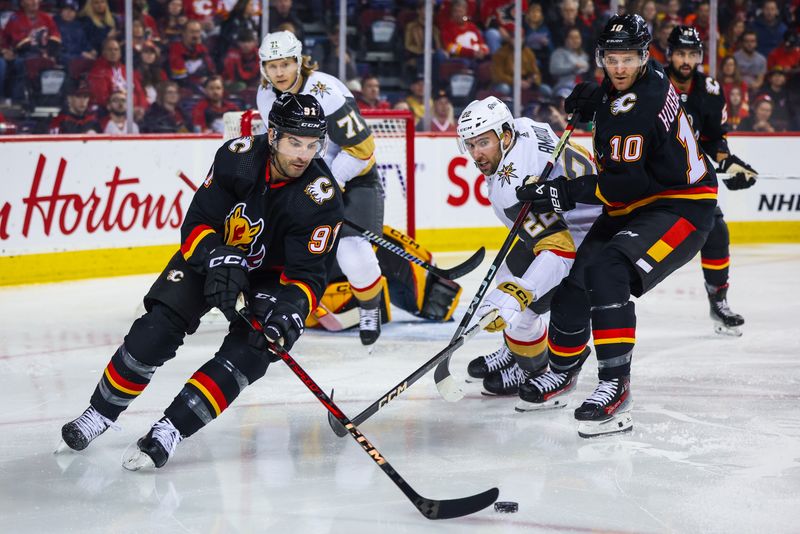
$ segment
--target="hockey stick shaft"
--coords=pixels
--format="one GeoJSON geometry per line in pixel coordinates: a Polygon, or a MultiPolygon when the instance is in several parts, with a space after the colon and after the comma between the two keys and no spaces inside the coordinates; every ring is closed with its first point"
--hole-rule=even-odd
{"type": "MultiPolygon", "coordinates": [[[[531,202],[523,203],[506,239],[502,245],[464,315],[453,336],[453,341],[462,334],[471,320],[496,273],[510,249],[531,209],[531,202]]],[[[450,356],[441,359],[434,372],[434,377],[438,392],[447,400],[453,402],[463,398],[463,393],[453,380],[449,368],[450,356]]],[[[539,180],[543,182],[547,180],[569,139],[578,121],[579,113],[574,113],[570,118],[567,125],[544,168],[539,180]]]]}
{"type": "MultiPolygon", "coordinates": [[[[791,179],[793,180],[800,179],[800,176],[782,175],[758,174],[756,176],[757,179],[777,180],[786,179],[791,179]]],[[[732,174],[717,172],[717,179],[727,179],[732,178],[736,176],[736,174],[732,174]]]]}
{"type": "Polygon", "coordinates": [[[354,230],[358,232],[369,241],[417,265],[441,278],[445,278],[451,280],[461,277],[478,267],[483,260],[486,248],[482,247],[463,263],[448,269],[439,268],[430,264],[408,252],[402,247],[395,244],[351,221],[345,220],[345,224],[349,226],[354,230]]]}
{"type": "MultiPolygon", "coordinates": [[[[360,425],[392,401],[398,398],[400,394],[426,374],[444,358],[449,356],[490,323],[498,316],[496,311],[487,315],[457,338],[441,351],[403,380],[394,386],[376,401],[352,419],[353,424],[360,425]]],[[[346,428],[337,423],[337,419],[329,416],[329,424],[336,435],[343,438],[347,433],[346,428]]]]}
{"type": "MultiPolygon", "coordinates": [[[[339,422],[343,425],[360,446],[414,505],[422,515],[429,519],[445,519],[459,517],[476,512],[492,504],[497,498],[500,491],[496,488],[492,488],[482,493],[459,499],[441,500],[428,499],[420,495],[400,476],[383,456],[338,407],[332,400],[291,356],[288,352],[281,347],[270,342],[265,336],[268,342],[268,350],[280,358],[339,422]]],[[[248,312],[243,295],[240,295],[236,305],[236,312],[256,331],[264,334],[263,325],[248,312]]]]}

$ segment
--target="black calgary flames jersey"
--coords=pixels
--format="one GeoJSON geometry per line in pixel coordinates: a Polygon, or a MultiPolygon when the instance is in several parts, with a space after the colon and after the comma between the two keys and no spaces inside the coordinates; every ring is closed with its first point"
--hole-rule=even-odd
{"type": "Polygon", "coordinates": [[[217,151],[212,168],[191,202],[181,229],[181,253],[190,266],[201,272],[205,272],[206,257],[213,248],[223,244],[237,247],[245,252],[250,272],[255,275],[264,270],[279,272],[282,288],[277,297],[279,301],[288,300],[309,312],[313,311],[325,290],[330,269],[335,259],[336,238],[343,220],[343,203],[341,193],[328,168],[320,158],[314,159],[301,177],[287,182],[270,183],[269,166],[270,150],[266,134],[252,137],[242,137],[228,141],[217,151]]]}
{"type": "Polygon", "coordinates": [[[694,71],[688,92],[680,93],[676,87],[682,104],[689,117],[690,123],[695,131],[695,136],[704,152],[716,163],[718,153],[730,154],[726,138],[727,130],[727,110],[723,91],[718,81],[699,72],[694,71]]]}
{"type": "Polygon", "coordinates": [[[625,92],[614,91],[608,79],[603,82],[608,93],[596,114],[593,136],[598,175],[595,195],[605,206],[605,212],[610,216],[623,216],[646,206],[657,206],[665,202],[682,204],[682,211],[689,220],[702,227],[708,226],[708,205],[716,205],[717,185],[715,171],[700,151],[686,113],[680,105],[679,97],[660,65],[652,61],[647,64],[644,74],[625,92]]]}

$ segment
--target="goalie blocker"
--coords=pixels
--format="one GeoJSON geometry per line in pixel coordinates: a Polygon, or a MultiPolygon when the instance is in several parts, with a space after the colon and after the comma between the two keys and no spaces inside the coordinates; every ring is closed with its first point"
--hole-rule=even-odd
{"type": "MultiPolygon", "coordinates": [[[[457,305],[462,289],[456,282],[435,276],[416,264],[380,247],[374,247],[383,275],[381,282],[383,294],[381,309],[381,322],[385,323],[391,320],[390,303],[416,316],[433,321],[449,321],[457,305]]],[[[310,314],[306,322],[306,327],[320,327],[330,331],[344,330],[358,325],[359,321],[358,307],[349,284],[338,266],[334,266],[327,288],[316,310],[310,314]]],[[[408,253],[431,264],[433,255],[418,243],[400,231],[384,225],[383,238],[401,247],[408,253]]]]}

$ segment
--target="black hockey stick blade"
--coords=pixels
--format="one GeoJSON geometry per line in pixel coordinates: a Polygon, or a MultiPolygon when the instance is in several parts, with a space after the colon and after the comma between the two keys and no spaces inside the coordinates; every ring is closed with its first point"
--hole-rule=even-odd
{"type": "Polygon", "coordinates": [[[485,255],[485,249],[482,245],[472,256],[462,263],[451,268],[447,269],[436,267],[434,267],[432,272],[438,276],[451,280],[454,280],[463,276],[473,271],[483,262],[485,255]]]}
{"type": "MultiPolygon", "coordinates": [[[[329,410],[327,414],[329,424],[333,432],[339,437],[343,437],[349,434],[347,430],[329,410]]],[[[334,389],[332,388],[330,396],[331,400],[333,400],[334,394],[334,389]]]]}
{"type": "Polygon", "coordinates": [[[479,494],[457,499],[439,500],[428,499],[420,496],[413,503],[424,516],[432,520],[457,518],[472,514],[491,506],[497,499],[499,495],[499,488],[492,488],[479,494]]]}

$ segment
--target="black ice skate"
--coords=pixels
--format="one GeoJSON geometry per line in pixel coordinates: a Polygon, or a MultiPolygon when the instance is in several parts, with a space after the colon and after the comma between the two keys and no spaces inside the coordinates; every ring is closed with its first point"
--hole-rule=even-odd
{"type": "Polygon", "coordinates": [[[514,359],[504,342],[502,346],[496,351],[488,355],[480,356],[469,362],[467,371],[469,375],[465,382],[475,382],[482,381],[489,373],[499,371],[507,368],[513,365],[514,359]]]}
{"type": "Polygon", "coordinates": [[[565,407],[568,401],[567,394],[575,388],[581,368],[586,359],[591,353],[591,349],[587,346],[579,357],[578,362],[568,370],[561,372],[552,368],[539,376],[529,378],[519,386],[519,395],[520,399],[515,408],[516,411],[521,412],[560,408],[565,407]]]}
{"type": "Polygon", "coordinates": [[[112,421],[102,415],[91,406],[85,410],[81,416],[74,420],[63,425],[62,430],[62,440],[56,449],[56,453],[60,452],[68,448],[77,451],[81,451],[87,448],[90,443],[96,438],[102,434],[109,428],[120,429],[112,421]]]}
{"type": "Polygon", "coordinates": [[[520,368],[515,361],[510,367],[504,368],[487,374],[483,381],[483,389],[482,394],[489,396],[509,396],[517,394],[519,385],[529,376],[529,373],[520,368]]]}
{"type": "Polygon", "coordinates": [[[381,331],[381,312],[380,307],[370,308],[370,309],[359,307],[359,333],[362,345],[367,346],[373,345],[379,338],[381,331]]]}
{"type": "Polygon", "coordinates": [[[633,426],[631,413],[632,405],[632,398],[630,392],[630,376],[626,376],[610,380],[601,380],[594,392],[580,407],[575,410],[575,418],[579,421],[578,434],[582,437],[586,438],[608,434],[632,431],[633,426]]]}
{"type": "Polygon", "coordinates": [[[123,468],[133,471],[163,467],[174,452],[178,443],[183,439],[179,432],[168,418],[164,417],[155,423],[147,434],[138,440],[137,444],[138,450],[123,462],[123,468]]]}
{"type": "Polygon", "coordinates": [[[728,284],[717,287],[706,285],[710,307],[710,317],[715,323],[714,327],[716,334],[740,337],[742,333],[739,327],[745,323],[744,319],[741,315],[733,313],[727,304],[727,296],[728,284]]]}

